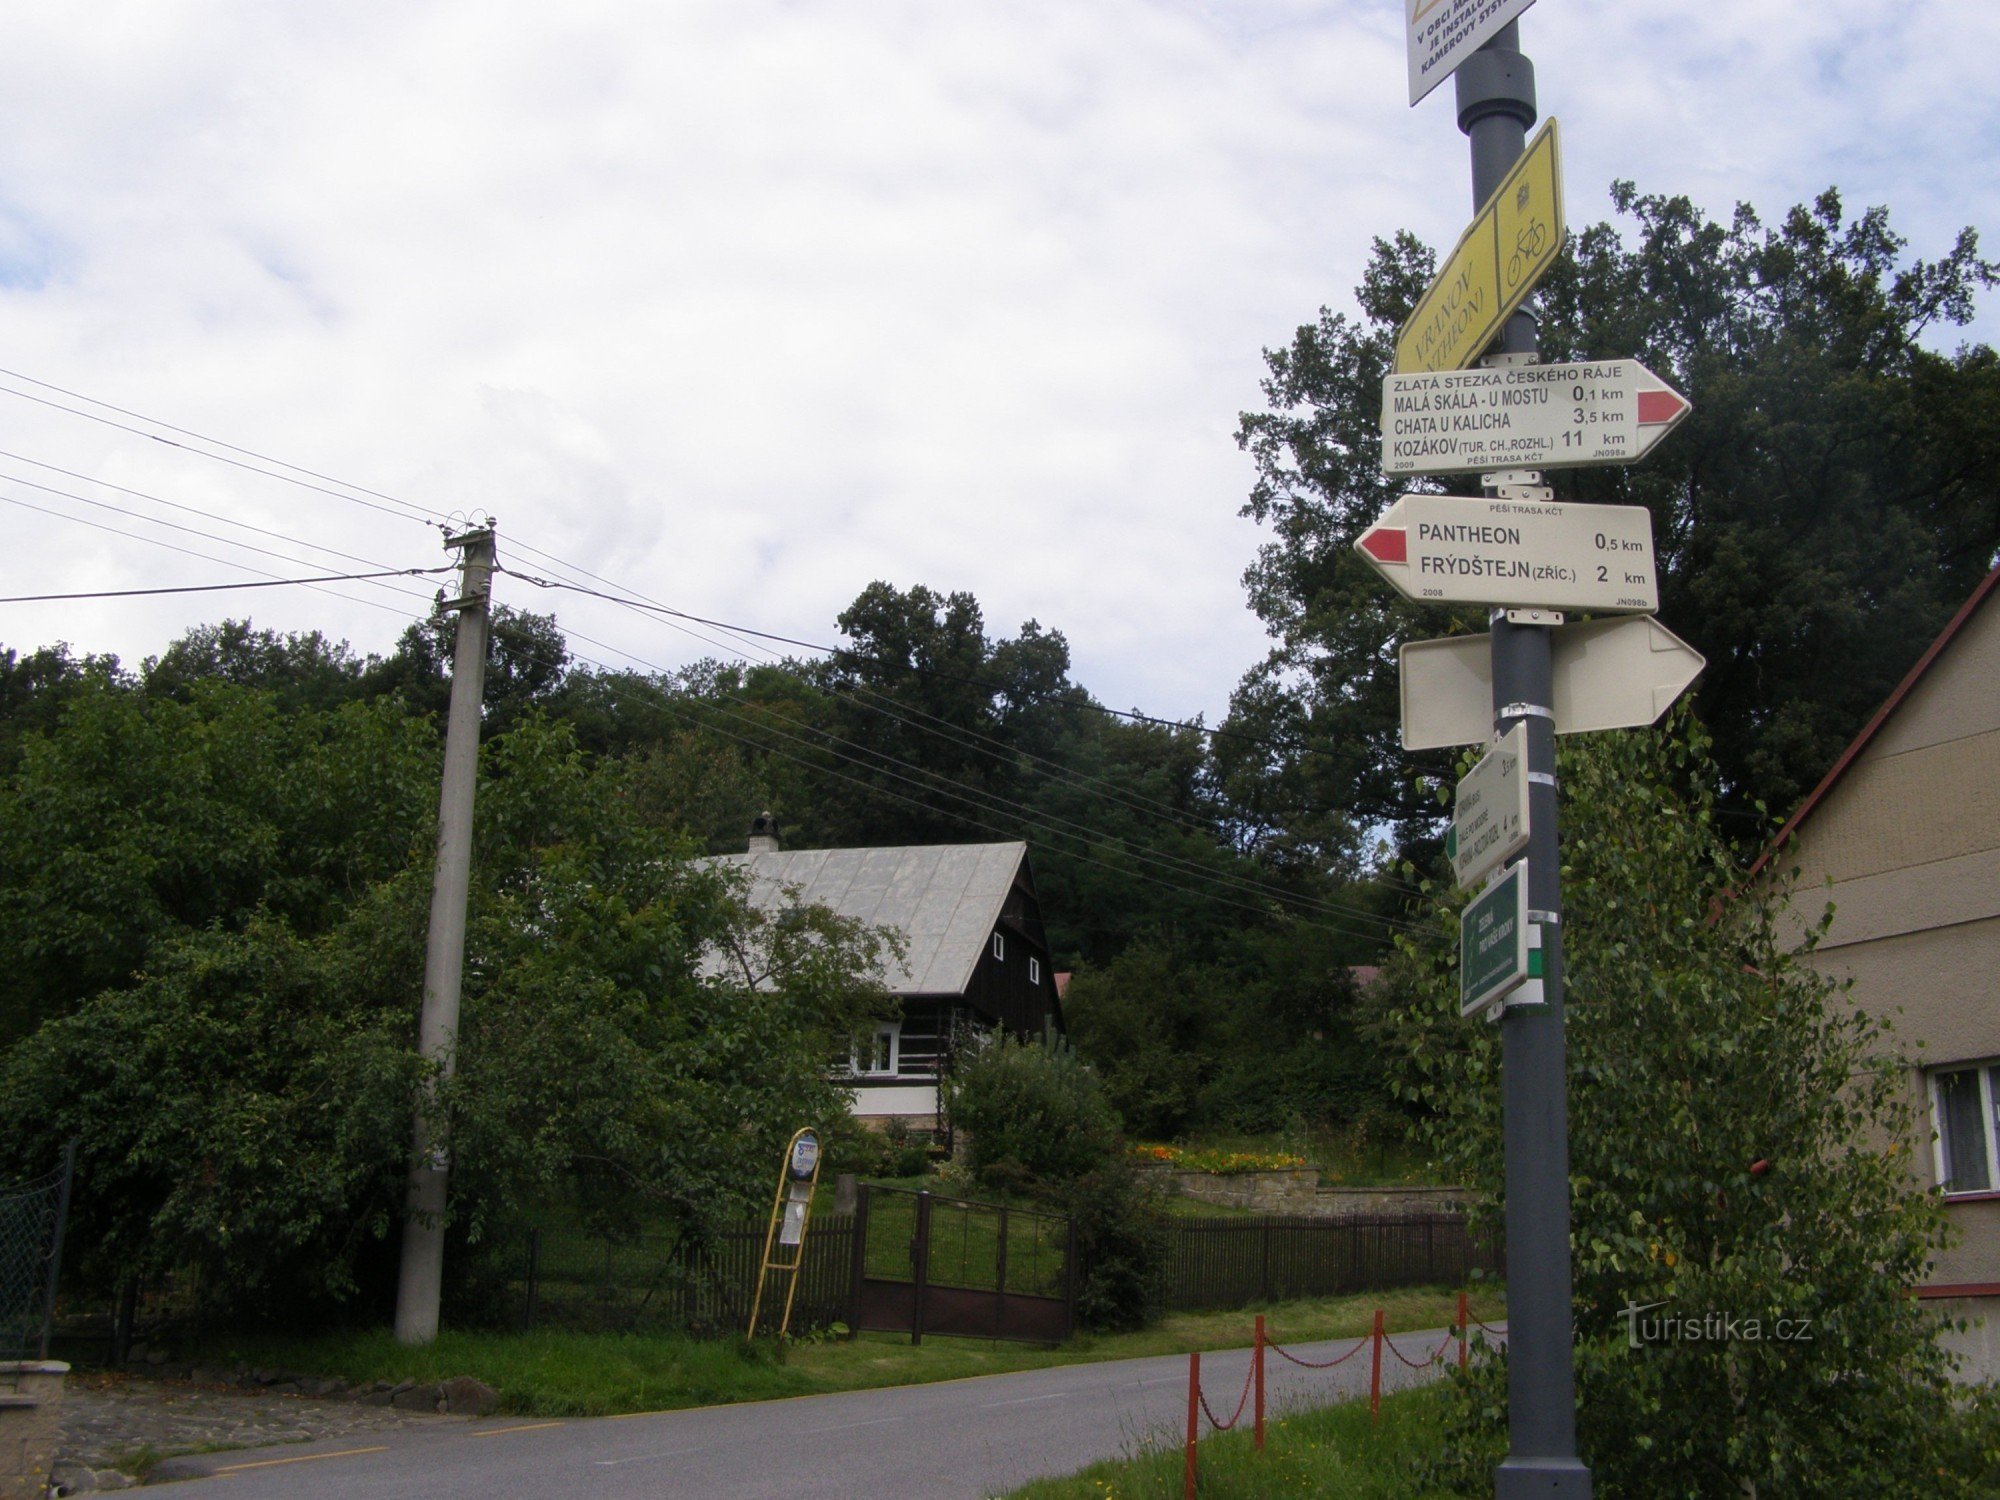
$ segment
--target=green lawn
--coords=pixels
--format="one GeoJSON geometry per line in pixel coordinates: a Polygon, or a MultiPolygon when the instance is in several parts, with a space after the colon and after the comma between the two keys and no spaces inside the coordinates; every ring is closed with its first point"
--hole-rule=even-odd
{"type": "MultiPolygon", "coordinates": [[[[1204,1500],[1258,1500],[1275,1494],[1305,1500],[1425,1500],[1411,1485],[1411,1472],[1433,1442],[1444,1395],[1436,1388],[1391,1395],[1383,1400],[1380,1425],[1371,1424],[1366,1402],[1346,1403],[1279,1419],[1269,1424],[1265,1452],[1256,1452],[1248,1428],[1201,1440],[1198,1451],[1198,1492],[1204,1500]]],[[[1068,1478],[1035,1482],[1011,1493],[1007,1500],[1178,1500],[1184,1493],[1184,1450],[1178,1444],[1091,1466],[1068,1478]]]]}
{"type": "MultiPolygon", "coordinates": [[[[463,1373],[478,1376],[500,1392],[505,1412],[552,1416],[605,1415],[943,1380],[1073,1363],[1246,1346],[1252,1339],[1254,1310],[1171,1315],[1144,1333],[1079,1337],[1059,1348],[932,1336],[916,1347],[900,1336],[874,1335],[773,1346],[624,1334],[444,1332],[433,1345],[405,1349],[384,1328],[295,1339],[266,1336],[214,1337],[183,1352],[192,1363],[211,1366],[260,1366],[362,1382],[380,1379],[434,1381],[463,1373]]],[[[1264,1310],[1272,1337],[1287,1343],[1364,1335],[1378,1306],[1391,1332],[1443,1326],[1452,1318],[1456,1293],[1442,1287],[1279,1304],[1264,1310]]],[[[1490,1323],[1505,1315],[1496,1293],[1482,1291],[1473,1301],[1474,1315],[1490,1323]]]]}

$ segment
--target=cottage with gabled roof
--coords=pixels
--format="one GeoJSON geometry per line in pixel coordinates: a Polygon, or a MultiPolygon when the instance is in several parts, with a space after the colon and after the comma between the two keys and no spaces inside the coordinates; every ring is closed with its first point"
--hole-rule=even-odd
{"type": "Polygon", "coordinates": [[[901,961],[890,960],[882,981],[899,1002],[899,1014],[860,1039],[846,1066],[857,1118],[877,1125],[898,1119],[921,1131],[939,1128],[939,1082],[949,1068],[954,1047],[973,1034],[1001,1029],[1021,1038],[1039,1037],[1051,1023],[1060,1031],[1063,1016],[1025,842],[805,850],[782,850],[775,821],[768,812],[755,821],[747,853],[714,857],[714,863],[739,868],[750,876],[749,899],[770,913],[798,903],[821,905],[844,917],[899,933],[907,949],[901,961]]]}
{"type": "MultiPolygon", "coordinates": [[[[1893,1014],[1912,1103],[1925,1128],[1911,1155],[1917,1181],[1942,1195],[1955,1240],[1938,1255],[1918,1295],[1967,1328],[1945,1336],[1966,1358],[1964,1374],[1975,1379],[2000,1379],[2000,963],[2000,568],[1990,572],[1780,832],[1757,866],[1797,864],[1802,898],[1827,885],[1834,908],[1830,928],[1810,959],[1825,972],[1852,981],[1851,1002],[1874,1014],[1893,1014]]],[[[1819,903],[1801,899],[1801,920],[1819,903]]]]}

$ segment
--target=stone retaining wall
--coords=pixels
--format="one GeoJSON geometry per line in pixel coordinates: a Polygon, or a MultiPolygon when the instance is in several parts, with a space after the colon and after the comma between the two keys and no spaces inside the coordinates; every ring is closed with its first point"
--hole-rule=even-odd
{"type": "Polygon", "coordinates": [[[1364,1187],[1320,1186],[1317,1169],[1304,1168],[1223,1175],[1168,1168],[1162,1174],[1172,1192],[1211,1204],[1265,1214],[1322,1217],[1372,1217],[1459,1211],[1465,1206],[1467,1194],[1462,1188],[1437,1185],[1364,1187]]]}
{"type": "Polygon", "coordinates": [[[0,1361],[0,1500],[43,1500],[57,1444],[64,1376],[70,1367],[62,1362],[0,1361]]]}

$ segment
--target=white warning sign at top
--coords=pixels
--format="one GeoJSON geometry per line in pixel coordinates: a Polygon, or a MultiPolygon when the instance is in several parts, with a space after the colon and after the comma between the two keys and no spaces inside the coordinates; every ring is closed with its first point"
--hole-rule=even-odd
{"type": "Polygon", "coordinates": [[[1468,55],[1530,7],[1534,0],[1406,0],[1410,104],[1414,106],[1456,70],[1468,55]]]}

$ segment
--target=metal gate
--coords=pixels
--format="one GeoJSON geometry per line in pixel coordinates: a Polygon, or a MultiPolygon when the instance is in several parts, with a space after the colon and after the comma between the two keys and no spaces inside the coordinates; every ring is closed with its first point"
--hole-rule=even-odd
{"type": "Polygon", "coordinates": [[[909,1333],[914,1344],[927,1333],[1051,1343],[1066,1341],[1073,1330],[1076,1280],[1073,1225],[1063,1215],[864,1184],[859,1189],[853,1245],[853,1319],[857,1329],[909,1333]]]}

